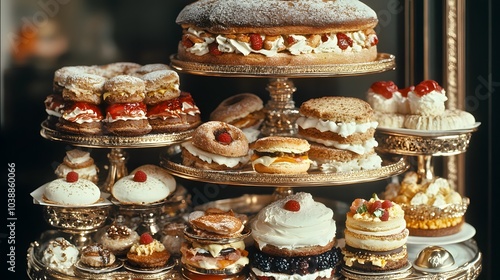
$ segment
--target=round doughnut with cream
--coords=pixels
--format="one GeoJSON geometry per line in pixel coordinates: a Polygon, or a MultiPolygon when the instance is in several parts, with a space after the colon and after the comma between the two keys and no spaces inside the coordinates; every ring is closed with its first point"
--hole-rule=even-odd
{"type": "Polygon", "coordinates": [[[233,125],[241,129],[245,134],[249,142],[252,142],[256,140],[260,133],[259,128],[264,119],[265,115],[263,108],[264,108],[262,99],[257,95],[250,93],[240,93],[227,98],[220,103],[210,115],[210,120],[217,121],[222,121],[233,125]]]}
{"type": "Polygon", "coordinates": [[[331,1],[317,0],[301,1],[271,0],[244,1],[234,0],[201,0],[187,5],[178,15],[175,22],[183,27],[183,35],[178,47],[178,58],[182,60],[213,64],[240,65],[298,65],[352,63],[372,61],[376,59],[378,38],[374,29],[378,22],[376,12],[360,1],[343,0],[331,1]]]}
{"type": "Polygon", "coordinates": [[[246,137],[240,129],[224,122],[216,121],[210,121],[202,124],[196,128],[192,135],[192,139],[181,144],[182,149],[183,165],[206,169],[222,170],[235,169],[239,168],[248,162],[249,143],[246,137]]]}

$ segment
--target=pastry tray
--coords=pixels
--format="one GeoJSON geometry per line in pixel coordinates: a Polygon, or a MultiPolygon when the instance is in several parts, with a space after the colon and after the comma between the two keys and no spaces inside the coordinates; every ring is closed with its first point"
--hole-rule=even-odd
{"type": "Polygon", "coordinates": [[[324,172],[318,169],[309,171],[305,174],[268,174],[255,172],[250,164],[239,170],[231,171],[206,170],[182,165],[181,157],[179,154],[173,155],[168,155],[164,154],[160,156],[160,165],[168,170],[172,175],[187,179],[210,183],[246,186],[276,187],[277,186],[297,187],[316,186],[335,186],[365,182],[383,179],[400,174],[407,170],[409,166],[405,157],[391,157],[383,158],[382,168],[349,172],[324,172]]]}
{"type": "Polygon", "coordinates": [[[376,131],[374,136],[378,143],[377,151],[402,155],[413,156],[423,155],[424,156],[446,156],[460,154],[466,152],[473,132],[477,131],[480,124],[479,122],[471,127],[462,129],[450,130],[437,130],[433,131],[396,128],[387,128],[377,127],[376,131]]]}
{"type": "Polygon", "coordinates": [[[171,55],[170,59],[172,67],[179,71],[191,74],[209,76],[253,77],[279,77],[290,78],[313,77],[332,77],[351,76],[378,73],[396,69],[395,56],[387,53],[379,53],[375,61],[369,62],[346,64],[303,65],[296,66],[292,65],[273,66],[267,65],[231,65],[209,64],[185,61],[178,59],[176,54],[171,55]]]}
{"type": "Polygon", "coordinates": [[[59,131],[52,126],[47,120],[41,123],[41,128],[40,132],[41,136],[47,139],[63,142],[77,146],[95,148],[146,148],[167,146],[183,142],[191,137],[193,130],[175,133],[152,133],[139,136],[134,136],[126,137],[110,135],[82,135],[70,134],[59,131]]]}

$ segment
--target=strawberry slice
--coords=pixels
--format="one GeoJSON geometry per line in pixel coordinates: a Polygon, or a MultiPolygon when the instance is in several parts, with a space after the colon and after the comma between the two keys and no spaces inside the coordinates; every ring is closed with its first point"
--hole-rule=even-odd
{"type": "Polygon", "coordinates": [[[340,49],[344,50],[348,48],[353,46],[353,40],[345,34],[340,32],[336,34],[338,41],[337,45],[338,45],[340,49]]]}
{"type": "Polygon", "coordinates": [[[262,38],[259,34],[253,33],[251,34],[250,35],[250,45],[252,49],[257,50],[261,50],[263,46],[263,42],[262,38]]]}

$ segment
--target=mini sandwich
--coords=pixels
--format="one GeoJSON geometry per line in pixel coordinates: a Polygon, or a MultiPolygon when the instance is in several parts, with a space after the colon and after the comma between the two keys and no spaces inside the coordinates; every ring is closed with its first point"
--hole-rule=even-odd
{"type": "Polygon", "coordinates": [[[310,145],[307,140],[292,137],[272,136],[261,138],[254,142],[252,146],[253,152],[251,159],[254,170],[260,173],[287,174],[305,173],[310,168],[311,162],[308,156],[310,145]]]}
{"type": "Polygon", "coordinates": [[[249,263],[248,254],[245,248],[244,238],[249,234],[244,231],[244,224],[241,215],[237,215],[232,210],[225,212],[219,209],[208,209],[204,211],[196,211],[191,213],[188,218],[188,227],[185,234],[187,242],[183,243],[181,250],[182,255],[181,262],[184,268],[191,271],[198,272],[208,272],[213,275],[221,275],[238,273],[249,263]]]}

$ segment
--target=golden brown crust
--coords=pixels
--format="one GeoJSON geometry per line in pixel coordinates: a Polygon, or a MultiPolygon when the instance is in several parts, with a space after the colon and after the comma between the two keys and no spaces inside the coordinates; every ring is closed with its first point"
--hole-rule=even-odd
{"type": "Polygon", "coordinates": [[[320,246],[318,245],[292,249],[281,248],[268,244],[263,247],[261,251],[265,253],[273,256],[288,257],[296,257],[305,256],[318,255],[331,250],[336,243],[335,237],[331,242],[324,246],[320,246]]]}
{"type": "Polygon", "coordinates": [[[103,96],[104,101],[109,104],[118,103],[122,103],[143,102],[145,95],[145,86],[144,81],[139,78],[128,75],[118,75],[107,80],[104,85],[104,90],[105,92],[103,96]]]}
{"type": "Polygon", "coordinates": [[[65,88],[65,89],[62,90],[62,95],[63,99],[67,101],[82,102],[86,102],[92,104],[99,105],[101,102],[101,92],[96,92],[85,94],[78,94],[73,91],[69,90],[65,88]]]}
{"type": "Polygon", "coordinates": [[[428,229],[412,228],[408,227],[409,232],[410,236],[431,237],[435,237],[446,236],[458,233],[462,228],[463,224],[465,223],[465,219],[463,217],[461,222],[453,226],[443,228],[435,229],[428,229]]]}
{"type": "Polygon", "coordinates": [[[373,61],[377,58],[377,46],[372,46],[357,52],[335,53],[317,53],[294,55],[287,53],[279,53],[271,58],[261,54],[251,53],[245,56],[241,54],[231,53],[226,53],[216,56],[208,53],[204,55],[200,56],[187,52],[181,42],[179,43],[177,56],[180,60],[201,63],[221,65],[246,65],[283,66],[298,66],[323,65],[357,63],[373,61]]]}
{"type": "Polygon", "coordinates": [[[178,15],[176,22],[184,27],[195,26],[206,30],[212,33],[222,33],[226,34],[235,33],[291,34],[300,34],[323,33],[358,30],[375,27],[378,22],[377,15],[371,8],[359,1],[346,1],[342,0],[332,1],[317,0],[311,1],[253,0],[251,5],[244,1],[201,0],[186,6],[178,15]]]}
{"type": "Polygon", "coordinates": [[[311,99],[302,103],[299,109],[299,113],[307,117],[311,117],[326,120],[330,120],[338,122],[347,122],[364,123],[371,122],[373,117],[374,112],[370,105],[365,101],[358,98],[351,97],[331,96],[327,96],[319,98],[311,99]]]}
{"type": "Polygon", "coordinates": [[[314,128],[302,129],[304,128],[299,127],[298,134],[306,138],[319,139],[329,141],[335,141],[341,144],[357,144],[361,145],[367,141],[373,138],[374,136],[375,129],[371,128],[366,131],[367,132],[361,133],[357,133],[350,135],[346,137],[343,137],[337,133],[329,131],[322,132],[314,128]]]}
{"type": "Polygon", "coordinates": [[[207,232],[216,234],[220,236],[232,237],[240,233],[243,227],[242,221],[238,218],[234,216],[230,215],[216,214],[210,215],[205,215],[190,221],[194,228],[207,232]]]}
{"type": "Polygon", "coordinates": [[[240,129],[232,125],[223,122],[215,121],[210,121],[204,123],[197,127],[193,134],[192,139],[193,145],[200,149],[211,153],[228,157],[239,157],[246,156],[248,153],[249,146],[247,138],[240,129]],[[231,136],[232,141],[228,144],[217,141],[216,135],[223,131],[228,132],[231,136]]]}
{"type": "Polygon", "coordinates": [[[310,161],[301,161],[292,163],[290,162],[281,162],[273,163],[268,166],[261,164],[254,164],[253,167],[255,171],[259,173],[278,174],[299,174],[306,173],[310,167],[310,161]]]}
{"type": "Polygon", "coordinates": [[[157,103],[179,97],[181,92],[179,88],[179,76],[175,71],[166,69],[162,70],[155,71],[148,73],[141,77],[144,82],[145,86],[146,96],[144,102],[149,105],[157,104],[157,103]]]}
{"type": "Polygon", "coordinates": [[[311,143],[311,147],[309,151],[308,150],[308,155],[311,160],[329,160],[341,162],[346,162],[362,158],[372,154],[376,152],[372,149],[371,151],[364,154],[360,154],[345,150],[328,147],[322,144],[315,143],[311,143]]]}
{"type": "Polygon", "coordinates": [[[199,114],[193,116],[191,115],[182,115],[178,118],[160,119],[162,118],[153,119],[149,119],[149,123],[152,128],[151,132],[156,133],[172,133],[186,131],[198,127],[201,123],[201,118],[199,114]]]}
{"type": "Polygon", "coordinates": [[[64,118],[59,118],[59,122],[55,125],[58,130],[73,134],[90,135],[98,135],[102,133],[102,123],[100,122],[95,122],[85,123],[79,124],[75,122],[71,122],[63,119],[64,118]]]}
{"type": "Polygon", "coordinates": [[[225,122],[230,123],[235,120],[242,118],[253,112],[261,110],[263,107],[263,102],[261,98],[256,95],[251,93],[241,93],[232,96],[222,101],[210,115],[210,119],[216,121],[221,121],[225,122]]]}
{"type": "Polygon", "coordinates": [[[132,265],[141,268],[157,268],[165,266],[165,265],[170,257],[170,253],[166,250],[160,252],[156,251],[149,255],[139,255],[135,253],[129,251],[127,254],[127,261],[132,265]]]}
{"type": "Polygon", "coordinates": [[[143,135],[149,133],[152,129],[147,119],[140,120],[129,120],[125,121],[123,120],[119,120],[112,122],[106,122],[104,126],[106,133],[109,133],[120,136],[136,136],[143,135]]]}
{"type": "Polygon", "coordinates": [[[263,152],[275,152],[296,153],[298,154],[307,152],[310,148],[310,145],[308,141],[304,139],[295,137],[279,136],[267,136],[257,140],[253,143],[251,148],[256,151],[263,152]]]}

